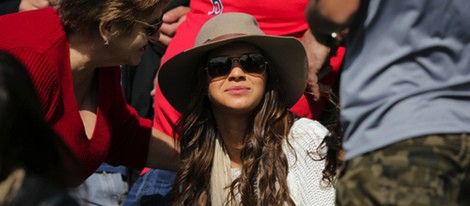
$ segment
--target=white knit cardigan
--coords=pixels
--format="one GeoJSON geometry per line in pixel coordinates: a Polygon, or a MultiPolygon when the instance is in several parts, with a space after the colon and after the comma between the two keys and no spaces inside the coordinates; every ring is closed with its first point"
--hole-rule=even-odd
{"type": "Polygon", "coordinates": [[[288,139],[291,147],[284,143],[284,149],[289,165],[289,171],[287,179],[291,197],[297,205],[308,206],[322,206],[335,205],[335,189],[331,186],[326,186],[326,184],[322,182],[322,171],[325,166],[325,161],[319,161],[313,160],[318,158],[317,148],[321,143],[324,137],[328,134],[328,130],[318,122],[310,119],[302,118],[293,123],[288,139]]]}
{"type": "MultiPolygon", "coordinates": [[[[289,167],[289,172],[287,178],[288,185],[291,197],[297,206],[331,206],[335,205],[335,189],[322,181],[322,171],[325,166],[325,161],[316,161],[318,158],[318,147],[322,142],[324,137],[328,134],[328,130],[318,122],[307,118],[301,118],[294,123],[288,136],[288,139],[290,146],[284,141],[283,149],[288,161],[289,167]]],[[[231,173],[233,179],[239,176],[241,171],[237,168],[232,168],[231,173]]],[[[325,152],[325,150],[321,150],[321,152],[325,152]]]]}

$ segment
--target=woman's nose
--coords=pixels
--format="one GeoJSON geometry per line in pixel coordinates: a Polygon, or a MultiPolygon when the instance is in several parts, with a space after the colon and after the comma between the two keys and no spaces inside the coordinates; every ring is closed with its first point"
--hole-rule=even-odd
{"type": "Polygon", "coordinates": [[[240,61],[232,61],[232,66],[231,70],[229,74],[229,78],[235,78],[237,79],[241,77],[245,77],[245,72],[239,62],[240,61]]]}

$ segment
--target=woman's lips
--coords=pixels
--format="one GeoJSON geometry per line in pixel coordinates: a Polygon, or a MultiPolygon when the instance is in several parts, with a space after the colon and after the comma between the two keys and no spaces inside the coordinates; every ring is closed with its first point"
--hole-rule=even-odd
{"type": "Polygon", "coordinates": [[[236,87],[231,87],[225,90],[227,92],[231,94],[241,94],[245,93],[251,89],[248,87],[238,86],[234,86],[236,87]]]}

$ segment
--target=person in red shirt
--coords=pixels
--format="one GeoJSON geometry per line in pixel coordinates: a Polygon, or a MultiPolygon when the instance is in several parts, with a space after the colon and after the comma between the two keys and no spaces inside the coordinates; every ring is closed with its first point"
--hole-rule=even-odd
{"type": "Polygon", "coordinates": [[[76,0],[62,0],[57,10],[49,8],[0,16],[0,49],[10,52],[25,65],[32,79],[47,120],[69,148],[83,167],[81,178],[70,185],[78,185],[96,170],[101,163],[105,162],[115,165],[123,165],[139,169],[145,166],[163,168],[174,170],[178,167],[178,155],[172,138],[152,128],[151,121],[139,117],[136,111],[126,104],[120,84],[120,64],[138,64],[141,59],[144,47],[148,42],[158,40],[158,30],[161,23],[160,14],[168,1],[151,0],[147,1],[131,0],[108,0],[98,1],[76,0]]]}

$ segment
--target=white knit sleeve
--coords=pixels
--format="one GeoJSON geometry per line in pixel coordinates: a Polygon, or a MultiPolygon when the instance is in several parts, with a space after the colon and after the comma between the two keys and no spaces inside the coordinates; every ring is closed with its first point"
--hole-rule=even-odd
{"type": "Polygon", "coordinates": [[[317,161],[318,157],[318,153],[317,150],[323,139],[328,133],[327,129],[318,122],[305,118],[301,118],[295,122],[290,132],[288,140],[292,148],[285,144],[284,145],[284,149],[289,163],[288,184],[291,196],[297,205],[314,206],[322,206],[335,205],[335,189],[331,186],[328,187],[322,180],[322,171],[325,166],[325,161],[317,161]]]}

